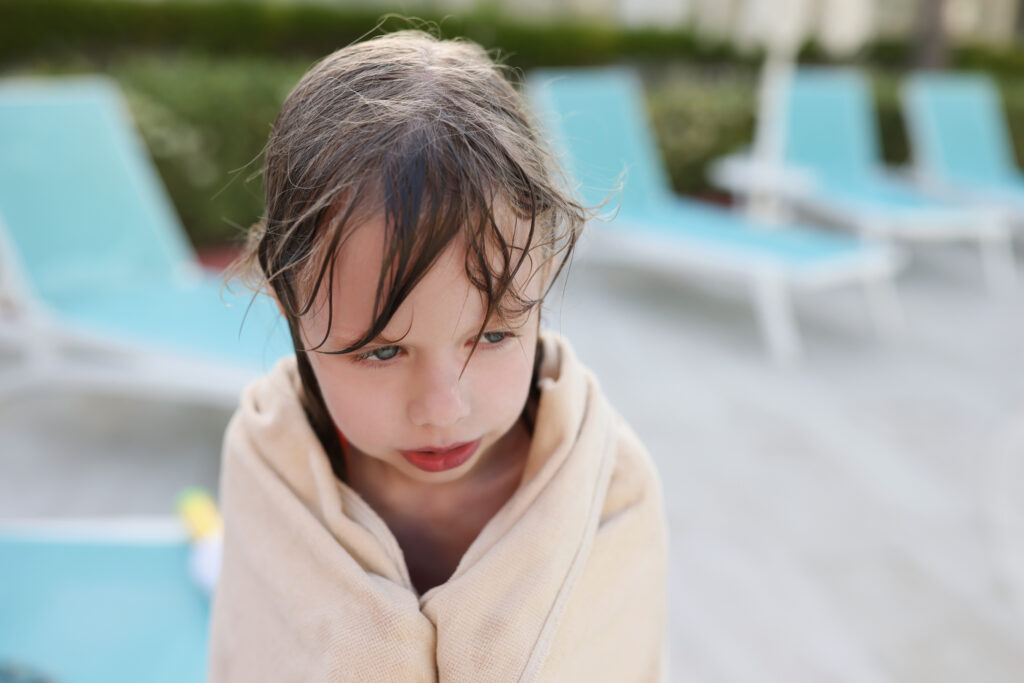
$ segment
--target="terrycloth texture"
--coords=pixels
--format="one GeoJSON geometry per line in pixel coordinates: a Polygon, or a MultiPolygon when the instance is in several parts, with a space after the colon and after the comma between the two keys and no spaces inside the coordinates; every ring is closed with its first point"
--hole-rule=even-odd
{"type": "Polygon", "coordinates": [[[295,359],[282,360],[270,375],[248,387],[226,434],[220,499],[226,524],[222,574],[214,600],[210,652],[210,682],[293,681],[651,681],[665,678],[666,537],[659,481],[644,447],[602,396],[595,379],[577,360],[565,340],[544,333],[545,362],[540,381],[540,403],[522,484],[469,547],[450,580],[419,597],[412,586],[400,547],[380,517],[349,486],[337,480],[301,409],[295,359]]]}

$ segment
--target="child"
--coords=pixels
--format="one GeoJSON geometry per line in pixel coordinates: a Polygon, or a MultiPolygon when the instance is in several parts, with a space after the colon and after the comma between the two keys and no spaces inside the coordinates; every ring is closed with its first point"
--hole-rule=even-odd
{"type": "Polygon", "coordinates": [[[548,159],[518,96],[483,50],[469,42],[443,41],[406,30],[350,46],[319,62],[290,93],[273,127],[265,160],[266,214],[252,238],[248,261],[277,301],[290,328],[297,353],[247,389],[226,434],[221,484],[224,531],[223,567],[213,605],[209,674],[212,681],[647,681],[664,677],[665,619],[665,533],[659,483],[648,456],[563,338],[540,330],[540,303],[571,253],[587,213],[555,183],[548,159]]]}

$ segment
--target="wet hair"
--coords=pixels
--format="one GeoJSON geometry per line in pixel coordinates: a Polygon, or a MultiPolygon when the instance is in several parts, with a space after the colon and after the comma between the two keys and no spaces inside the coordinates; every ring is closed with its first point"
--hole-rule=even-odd
{"type": "Polygon", "coordinates": [[[509,70],[493,61],[481,47],[468,41],[439,39],[420,31],[408,30],[387,34],[340,49],[314,65],[287,97],[274,124],[264,155],[265,215],[250,231],[248,246],[236,266],[278,299],[295,345],[306,413],[341,479],[345,478],[341,446],[307,356],[311,352],[348,353],[368,344],[383,331],[403,301],[456,237],[466,244],[466,275],[486,300],[485,318],[516,316],[538,305],[570,258],[587,212],[564,188],[564,184],[518,93],[506,78],[509,70]],[[372,323],[360,339],[341,351],[320,350],[330,333],[331,317],[324,338],[304,343],[298,324],[323,294],[332,311],[337,257],[351,231],[373,216],[383,216],[385,228],[383,266],[378,283],[372,323]],[[512,281],[523,268],[548,274],[547,287],[538,299],[527,299],[512,281]],[[522,234],[510,236],[510,221],[522,234]]]}

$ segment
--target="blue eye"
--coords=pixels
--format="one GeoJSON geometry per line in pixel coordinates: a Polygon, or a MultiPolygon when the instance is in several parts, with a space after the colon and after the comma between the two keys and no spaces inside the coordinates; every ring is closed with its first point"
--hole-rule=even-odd
{"type": "Polygon", "coordinates": [[[399,350],[397,346],[385,346],[373,350],[360,355],[359,360],[369,360],[386,361],[395,357],[399,350]]]}
{"type": "Polygon", "coordinates": [[[482,340],[492,344],[497,344],[504,340],[509,334],[508,332],[501,331],[499,332],[485,332],[481,337],[482,340]]]}

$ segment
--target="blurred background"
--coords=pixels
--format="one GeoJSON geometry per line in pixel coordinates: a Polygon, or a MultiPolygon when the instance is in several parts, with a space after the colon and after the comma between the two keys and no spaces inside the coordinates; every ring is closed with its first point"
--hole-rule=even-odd
{"type": "MultiPolygon", "coordinates": [[[[642,209],[594,226],[567,280],[547,302],[546,325],[568,336],[611,399],[647,444],[661,472],[671,533],[670,644],[673,681],[1021,681],[1024,665],[1024,287],[1019,276],[1024,199],[1024,1],[1016,0],[454,0],[448,2],[175,0],[0,0],[0,75],[5,83],[99,73],[114,80],[167,197],[184,244],[210,279],[229,262],[262,209],[261,150],[283,98],[315,60],[365,35],[408,27],[410,15],[444,36],[474,39],[526,76],[614,66],[630,74],[669,191],[713,209],[732,229],[779,235],[780,221],[832,241],[820,249],[852,249],[857,236],[885,251],[885,266],[821,278],[824,287],[764,290],[763,273],[791,277],[793,246],[767,258],[760,238],[746,240],[739,262],[716,247],[664,232],[643,242],[630,258],[612,258],[616,226],[647,225],[642,209]],[[958,220],[959,239],[921,238],[871,227],[896,220],[875,205],[822,203],[828,182],[791,192],[789,146],[801,131],[786,124],[802,104],[786,99],[804,73],[853,73],[868,92],[869,161],[916,193],[877,201],[925,207],[944,226],[958,220]],[[998,128],[965,151],[993,145],[1012,168],[998,191],[983,191],[961,176],[933,173],[907,90],[911,76],[924,73],[981,77],[994,108],[959,129],[998,128]],[[728,266],[711,278],[693,263],[718,258],[728,266]],[[980,255],[971,242],[974,228],[984,229],[980,255]],[[738,278],[748,265],[756,284],[738,278]]],[[[89,372],[114,365],[104,340],[117,326],[94,326],[64,298],[48,302],[8,206],[25,193],[0,193],[0,214],[10,234],[0,244],[0,388],[0,531],[0,565],[11,571],[0,588],[0,680],[114,680],[103,666],[111,640],[61,651],[55,642],[84,642],[77,617],[58,629],[75,589],[27,588],[44,560],[74,572],[78,556],[32,544],[76,536],[133,543],[182,542],[171,518],[179,492],[193,485],[216,493],[221,439],[237,390],[234,375],[223,392],[180,390],[195,369],[183,355],[134,355],[126,376],[164,365],[176,390],[146,391],[123,380],[22,382],[37,347],[63,319],[86,331],[89,372]]],[[[133,660],[119,664],[127,680],[202,680],[201,627],[195,640],[175,643],[192,667],[139,677],[133,660]]],[[[0,186],[28,182],[14,151],[17,136],[0,137],[0,186]]],[[[56,182],[43,196],[74,211],[75,198],[56,182]]],[[[183,594],[192,611],[181,618],[203,624],[203,599],[183,594]]],[[[145,648],[168,648],[158,624],[145,634],[145,648]]],[[[818,139],[848,139],[839,116],[818,139]]],[[[59,243],[25,219],[33,240],[59,243]]],[[[258,374],[274,356],[267,351],[247,376],[258,374]]]]}
{"type": "MultiPolygon", "coordinates": [[[[371,31],[390,12],[435,22],[444,36],[465,36],[499,52],[508,64],[526,70],[537,67],[630,64],[642,70],[653,126],[674,188],[681,193],[718,198],[704,173],[710,161],[751,141],[756,110],[756,85],[769,21],[757,15],[758,3],[749,1],[509,2],[268,2],[9,0],[0,3],[3,37],[0,54],[5,75],[103,72],[117,79],[191,240],[202,249],[234,242],[262,211],[258,156],[282,99],[313,61],[371,31]]],[[[796,9],[791,26],[799,32],[799,61],[808,64],[855,62],[871,72],[885,160],[895,165],[908,162],[908,146],[896,99],[899,74],[914,66],[982,70],[998,78],[1017,150],[1024,144],[1024,90],[1015,77],[1024,68],[1019,3],[1007,0],[894,1],[810,0],[767,5],[772,16],[788,3],[796,9]]],[[[398,18],[385,18],[383,30],[409,26],[398,18]]]]}

